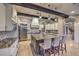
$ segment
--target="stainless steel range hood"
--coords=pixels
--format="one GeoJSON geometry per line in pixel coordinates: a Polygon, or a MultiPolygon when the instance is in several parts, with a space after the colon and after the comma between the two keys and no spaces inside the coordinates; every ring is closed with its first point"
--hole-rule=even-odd
{"type": "Polygon", "coordinates": [[[65,21],[66,23],[71,22],[77,21],[76,20],[76,18],[72,16],[69,16],[69,17],[65,19],[65,21]]]}

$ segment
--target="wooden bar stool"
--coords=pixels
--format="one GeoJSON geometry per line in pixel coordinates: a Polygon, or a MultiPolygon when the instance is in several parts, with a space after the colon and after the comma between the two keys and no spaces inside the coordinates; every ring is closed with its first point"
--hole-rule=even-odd
{"type": "Polygon", "coordinates": [[[51,39],[44,39],[44,43],[40,43],[39,45],[41,49],[43,49],[43,51],[42,51],[44,56],[46,55],[46,53],[50,55],[51,47],[51,39]]]}
{"type": "Polygon", "coordinates": [[[63,55],[63,51],[67,52],[66,45],[67,36],[65,35],[63,35],[62,38],[62,40],[60,40],[60,52],[61,50],[63,55]]]}
{"type": "Polygon", "coordinates": [[[54,54],[54,57],[58,52],[58,55],[60,55],[60,51],[59,53],[60,48],[60,44],[59,43],[60,37],[56,37],[52,43],[52,54],[54,54]]]}

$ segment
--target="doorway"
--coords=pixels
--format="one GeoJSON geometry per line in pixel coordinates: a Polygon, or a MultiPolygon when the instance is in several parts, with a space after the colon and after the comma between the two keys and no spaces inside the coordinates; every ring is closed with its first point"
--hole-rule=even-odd
{"type": "Polygon", "coordinates": [[[74,22],[69,22],[65,24],[65,34],[69,36],[69,38],[70,36],[73,41],[74,39],[74,22]]]}
{"type": "Polygon", "coordinates": [[[20,41],[26,41],[27,39],[27,24],[20,24],[19,29],[19,37],[20,41]]]}

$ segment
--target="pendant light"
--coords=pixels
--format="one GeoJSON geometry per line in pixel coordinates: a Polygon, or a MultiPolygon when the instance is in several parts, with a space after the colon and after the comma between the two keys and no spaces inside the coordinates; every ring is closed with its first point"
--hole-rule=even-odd
{"type": "Polygon", "coordinates": [[[52,19],[51,18],[50,14],[49,16],[48,14],[48,20],[52,19]]]}
{"type": "Polygon", "coordinates": [[[40,11],[36,13],[39,15],[39,19],[41,19],[42,18],[41,13],[40,11]]]}
{"type": "Polygon", "coordinates": [[[39,20],[42,19],[41,12],[39,14],[39,20]]]}

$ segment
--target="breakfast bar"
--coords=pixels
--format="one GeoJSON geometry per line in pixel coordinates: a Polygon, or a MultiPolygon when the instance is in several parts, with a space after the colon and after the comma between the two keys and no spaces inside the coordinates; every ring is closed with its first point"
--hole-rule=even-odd
{"type": "Polygon", "coordinates": [[[45,39],[51,39],[53,42],[53,39],[57,36],[55,35],[49,35],[37,34],[33,34],[32,36],[31,43],[33,50],[35,53],[35,54],[39,54],[40,52],[39,48],[39,44],[44,42],[45,39]]]}
{"type": "Polygon", "coordinates": [[[0,41],[0,55],[3,55],[8,56],[6,55],[11,56],[15,56],[17,54],[18,46],[18,42],[17,38],[6,38],[0,41]]]}

